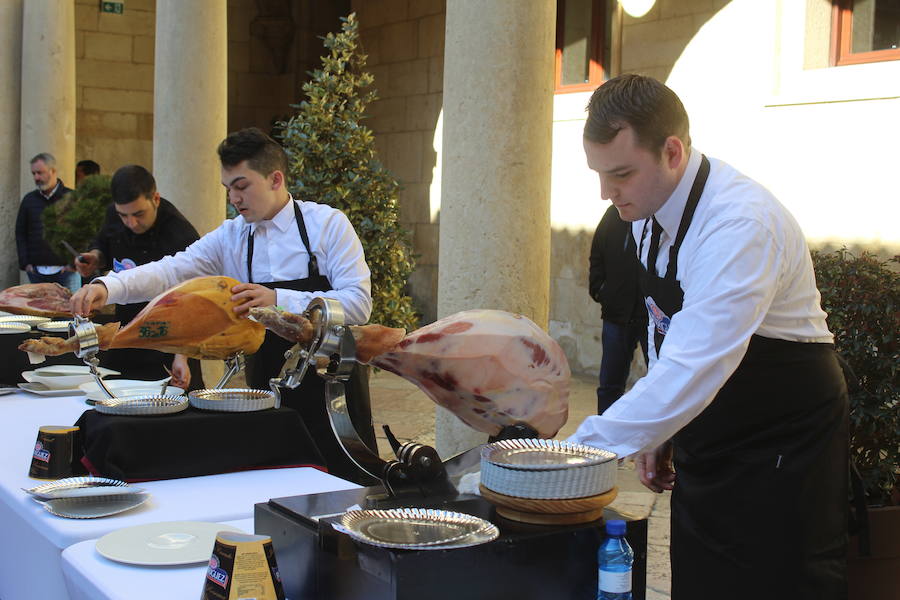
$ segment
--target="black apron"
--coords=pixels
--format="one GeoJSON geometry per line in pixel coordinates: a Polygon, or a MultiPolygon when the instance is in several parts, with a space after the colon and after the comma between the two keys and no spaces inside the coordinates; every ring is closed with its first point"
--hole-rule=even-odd
{"type": "MultiPolygon", "coordinates": [[[[846,386],[832,344],[790,342],[754,335],[738,368],[719,391],[710,405],[673,437],[676,481],[671,500],[672,600],[754,599],[781,600],[834,600],[847,598],[845,573],[848,442],[848,410],[846,386]]],[[[653,321],[657,357],[664,340],[670,318],[682,309],[683,291],[676,278],[678,250],[690,225],[709,172],[709,162],[704,156],[671,248],[666,275],[659,277],[655,271],[661,228],[654,222],[646,269],[642,266],[640,282],[653,321]]]]}
{"type": "MultiPolygon", "coordinates": [[[[325,381],[310,369],[296,389],[282,391],[282,405],[297,410],[300,414],[316,445],[325,459],[330,474],[359,483],[370,484],[374,483],[351,462],[338,443],[329,421],[325,404],[325,381]]],[[[294,344],[267,330],[263,344],[256,353],[247,357],[246,372],[248,385],[252,388],[269,390],[269,379],[278,376],[285,362],[284,353],[294,344]]],[[[377,449],[372,421],[368,384],[368,367],[356,364],[346,385],[347,404],[351,420],[364,443],[377,453],[377,449]]],[[[328,291],[333,289],[328,279],[319,273],[317,260],[311,249],[303,218],[297,202],[292,201],[299,234],[309,255],[308,278],[285,281],[258,283],[270,289],[279,288],[305,292],[328,291]]],[[[247,269],[249,282],[253,283],[252,274],[253,235],[248,237],[247,269]]]]}

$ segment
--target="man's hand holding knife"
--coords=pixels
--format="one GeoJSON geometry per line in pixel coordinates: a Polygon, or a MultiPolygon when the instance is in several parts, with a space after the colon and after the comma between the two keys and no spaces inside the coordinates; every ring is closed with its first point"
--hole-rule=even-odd
{"type": "Polygon", "coordinates": [[[62,245],[74,256],[74,267],[82,277],[88,277],[97,271],[99,266],[100,261],[99,250],[93,250],[83,253],[77,252],[67,241],[62,241],[62,245]]]}

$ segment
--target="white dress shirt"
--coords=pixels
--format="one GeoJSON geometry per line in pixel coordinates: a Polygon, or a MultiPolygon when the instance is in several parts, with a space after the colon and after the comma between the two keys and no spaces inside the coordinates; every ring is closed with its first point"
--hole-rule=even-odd
{"type": "MultiPolygon", "coordinates": [[[[188,279],[202,276],[223,275],[248,283],[247,261],[248,235],[253,230],[254,241],[252,282],[259,283],[307,278],[309,257],[299,233],[291,199],[272,219],[249,224],[240,216],[228,220],[181,252],[154,262],[99,278],[108,288],[110,303],[122,304],[146,301],[188,279]]],[[[303,217],[312,251],[317,258],[320,274],[326,276],[331,284],[332,291],[302,292],[284,289],[276,289],[276,304],[293,313],[302,313],[313,297],[320,296],[336,299],[342,303],[347,324],[363,324],[368,320],[372,307],[370,274],[361,243],[347,217],[340,211],[329,206],[313,202],[297,201],[303,217]]]]}
{"type": "MultiPolygon", "coordinates": [[[[710,159],[711,170],[697,208],[678,255],[677,278],[684,292],[683,308],[673,316],[658,359],[653,341],[653,319],[648,326],[650,363],[648,373],[602,415],[588,417],[569,440],[611,450],[622,457],[654,449],[684,427],[709,404],[743,359],[752,335],[798,342],[833,342],[833,337],[827,328],[815,282],[810,254],[801,230],[794,218],[766,189],[717,159],[710,159]]],[[[700,151],[693,150],[687,168],[676,189],[654,216],[662,227],[656,273],[664,277],[670,251],[701,159],[700,151]]],[[[648,223],[641,261],[646,265],[651,227],[648,223]]],[[[632,232],[639,243],[646,221],[634,222],[632,232]]]]}

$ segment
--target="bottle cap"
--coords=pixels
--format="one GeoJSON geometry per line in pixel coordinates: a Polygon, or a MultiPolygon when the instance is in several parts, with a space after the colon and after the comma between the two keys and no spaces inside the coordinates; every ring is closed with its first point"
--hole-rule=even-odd
{"type": "Polygon", "coordinates": [[[620,536],[626,534],[626,525],[624,520],[609,520],[604,523],[607,535],[616,535],[620,536]]]}

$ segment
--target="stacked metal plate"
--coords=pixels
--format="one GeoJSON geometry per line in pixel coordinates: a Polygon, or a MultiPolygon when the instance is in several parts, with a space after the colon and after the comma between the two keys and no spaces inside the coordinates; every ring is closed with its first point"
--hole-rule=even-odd
{"type": "Polygon", "coordinates": [[[48,317],[37,316],[33,315],[10,315],[6,316],[0,316],[0,323],[13,323],[11,322],[26,324],[30,327],[51,321],[52,319],[48,317]]]}
{"type": "Polygon", "coordinates": [[[67,334],[69,329],[69,324],[74,321],[50,321],[39,323],[36,328],[45,332],[67,334]]]}
{"type": "Polygon", "coordinates": [[[355,539],[368,544],[389,548],[413,550],[442,550],[479,545],[496,539],[500,533],[497,527],[488,521],[468,514],[434,509],[412,508],[399,508],[382,510],[356,510],[345,513],[341,519],[341,529],[355,539]]]}
{"type": "Polygon", "coordinates": [[[123,399],[114,398],[98,401],[93,405],[93,409],[100,413],[114,415],[141,416],[157,416],[177,413],[186,410],[189,404],[186,397],[171,395],[159,395],[127,398],[123,399]]]}
{"type": "Polygon", "coordinates": [[[140,488],[135,488],[122,481],[96,477],[72,477],[40,485],[32,488],[24,489],[51,514],[62,517],[80,519],[96,518],[114,515],[138,507],[150,498],[150,494],[140,488]]]}
{"type": "Polygon", "coordinates": [[[602,494],[615,486],[617,467],[616,455],[612,452],[583,445],[554,440],[516,439],[490,443],[481,449],[481,483],[489,489],[508,496],[537,499],[559,499],[580,498],[602,494]]]}
{"type": "Polygon", "coordinates": [[[248,412],[264,410],[274,407],[275,403],[274,392],[256,389],[227,388],[225,389],[208,389],[196,390],[189,393],[189,401],[192,406],[204,410],[228,412],[248,412]]]}

